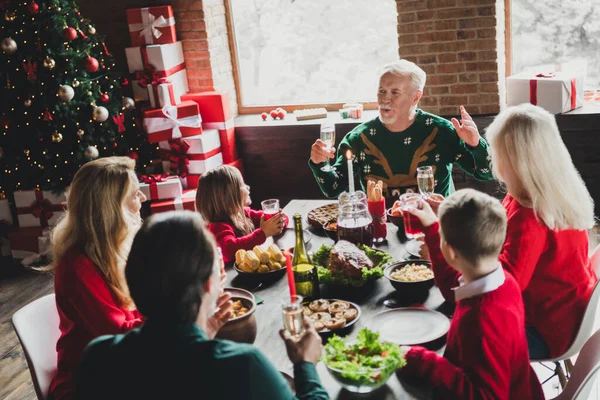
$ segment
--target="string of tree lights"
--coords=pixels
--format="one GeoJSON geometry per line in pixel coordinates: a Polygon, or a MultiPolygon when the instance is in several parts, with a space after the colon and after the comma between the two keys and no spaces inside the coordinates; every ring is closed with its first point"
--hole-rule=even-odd
{"type": "Polygon", "coordinates": [[[115,64],[102,38],[88,19],[82,17],[74,0],[32,1],[0,1],[0,196],[20,190],[42,189],[57,192],[64,191],[79,168],[89,160],[112,155],[127,155],[137,160],[139,171],[145,168],[155,154],[156,146],[150,145],[136,120],[134,100],[121,94],[129,82],[114,71],[115,64]]]}

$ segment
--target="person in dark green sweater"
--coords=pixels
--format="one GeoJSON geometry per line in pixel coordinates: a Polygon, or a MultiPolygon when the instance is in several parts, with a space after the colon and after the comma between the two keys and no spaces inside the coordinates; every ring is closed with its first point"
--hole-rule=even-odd
{"type": "MultiPolygon", "coordinates": [[[[284,378],[258,349],[252,346],[214,338],[217,331],[229,317],[230,309],[226,305],[219,318],[210,317],[220,308],[217,302],[221,288],[215,242],[199,214],[187,210],[157,214],[146,221],[134,239],[125,270],[127,281],[132,298],[146,322],[142,326],[123,335],[105,336],[93,340],[88,346],[77,374],[76,394],[78,399],[232,399],[296,399],[284,378]]],[[[305,333],[298,339],[291,339],[280,332],[285,342],[289,357],[294,365],[296,395],[298,399],[330,399],[319,380],[315,366],[321,354],[322,346],[320,337],[306,318],[305,333]]]]}
{"type": "Polygon", "coordinates": [[[335,151],[319,139],[312,145],[309,165],[321,190],[326,197],[333,198],[349,188],[347,157],[352,157],[355,188],[365,190],[367,180],[382,180],[387,202],[407,191],[417,191],[416,167],[432,165],[436,184],[434,191],[446,197],[454,191],[454,184],[451,175],[453,164],[457,163],[463,170],[480,180],[493,180],[487,142],[480,136],[477,127],[465,109],[461,106],[461,122],[454,118],[450,121],[416,108],[423,94],[426,78],[425,72],[415,64],[406,60],[401,60],[385,65],[380,79],[378,94],[379,116],[356,127],[343,138],[339,145],[333,171],[321,171],[326,159],[335,157],[335,151]]]}

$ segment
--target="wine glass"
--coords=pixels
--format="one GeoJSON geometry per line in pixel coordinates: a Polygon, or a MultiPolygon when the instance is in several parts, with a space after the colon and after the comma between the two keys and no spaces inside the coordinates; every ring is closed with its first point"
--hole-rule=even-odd
{"type": "Polygon", "coordinates": [[[264,215],[265,220],[267,220],[274,216],[280,212],[280,207],[279,200],[277,199],[269,199],[261,202],[261,204],[264,215]]]}
{"type": "MultiPolygon", "coordinates": [[[[334,147],[335,143],[335,128],[334,124],[330,123],[322,123],[320,130],[320,140],[326,144],[328,150],[334,147]]],[[[328,172],[335,169],[330,165],[329,157],[325,162],[325,166],[321,167],[321,171],[328,172]]]]}
{"type": "Polygon", "coordinates": [[[424,199],[428,199],[435,189],[435,181],[432,166],[425,166],[417,168],[417,179],[419,190],[424,199]]]}

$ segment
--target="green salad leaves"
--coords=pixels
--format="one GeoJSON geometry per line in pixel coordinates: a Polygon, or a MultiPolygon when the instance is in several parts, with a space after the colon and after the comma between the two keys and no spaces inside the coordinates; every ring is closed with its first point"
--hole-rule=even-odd
{"type": "Polygon", "coordinates": [[[354,278],[350,278],[340,273],[334,273],[327,268],[330,253],[332,246],[323,245],[312,255],[312,261],[317,267],[319,282],[326,284],[333,284],[357,287],[361,287],[367,282],[381,278],[385,268],[388,264],[392,262],[392,256],[387,253],[373,249],[363,245],[358,246],[374,264],[374,268],[370,269],[362,268],[362,276],[360,279],[354,278]]]}
{"type": "Polygon", "coordinates": [[[395,370],[406,365],[406,360],[399,346],[392,343],[379,341],[379,333],[371,331],[366,327],[359,331],[356,343],[348,344],[340,337],[336,335],[332,336],[324,348],[324,362],[329,368],[331,373],[344,382],[356,385],[375,385],[386,381],[395,370]]]}

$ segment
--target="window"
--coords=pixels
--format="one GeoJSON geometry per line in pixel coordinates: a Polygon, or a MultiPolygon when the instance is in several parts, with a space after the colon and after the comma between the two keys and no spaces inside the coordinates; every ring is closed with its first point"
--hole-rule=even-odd
{"type": "Polygon", "coordinates": [[[259,106],[306,105],[330,105],[330,111],[339,108],[339,104],[351,101],[376,102],[378,72],[382,65],[398,58],[397,8],[395,0],[229,0],[230,22],[234,44],[232,54],[235,58],[240,112],[255,112],[250,108],[259,106]]]}
{"type": "Polygon", "coordinates": [[[555,64],[562,64],[562,68],[572,68],[583,70],[585,75],[585,89],[600,89],[600,2],[596,0],[511,0],[511,57],[513,74],[532,69],[547,71],[554,68],[555,64]]]}

